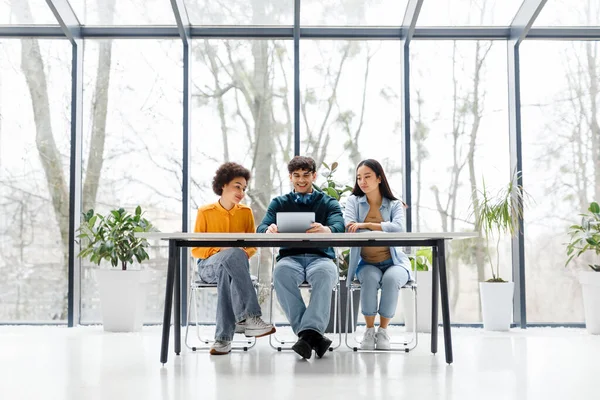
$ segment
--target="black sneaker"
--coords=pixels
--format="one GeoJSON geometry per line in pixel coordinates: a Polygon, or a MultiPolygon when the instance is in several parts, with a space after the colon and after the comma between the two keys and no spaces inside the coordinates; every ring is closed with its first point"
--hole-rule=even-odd
{"type": "Polygon", "coordinates": [[[322,358],[324,355],[329,349],[332,343],[332,340],[331,340],[326,337],[322,336],[319,340],[317,340],[313,347],[318,358],[322,358]]]}
{"type": "Polygon", "coordinates": [[[292,346],[292,350],[293,350],[304,359],[310,359],[312,355],[312,347],[306,340],[301,337],[300,337],[298,341],[292,346]]]}

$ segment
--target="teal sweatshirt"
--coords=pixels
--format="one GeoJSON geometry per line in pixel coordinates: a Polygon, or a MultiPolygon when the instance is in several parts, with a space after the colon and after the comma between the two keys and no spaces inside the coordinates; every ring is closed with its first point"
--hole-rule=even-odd
{"type": "MultiPolygon", "coordinates": [[[[274,198],[271,202],[261,223],[257,228],[257,233],[265,233],[269,226],[276,223],[276,216],[278,212],[315,212],[315,221],[330,228],[332,233],[343,233],[345,229],[343,216],[340,205],[337,200],[321,192],[315,191],[313,194],[313,200],[309,205],[294,202],[294,192],[274,198]]],[[[281,247],[279,253],[277,260],[287,256],[302,254],[314,254],[332,259],[335,259],[335,252],[331,247],[323,248],[289,248],[281,247]]]]}

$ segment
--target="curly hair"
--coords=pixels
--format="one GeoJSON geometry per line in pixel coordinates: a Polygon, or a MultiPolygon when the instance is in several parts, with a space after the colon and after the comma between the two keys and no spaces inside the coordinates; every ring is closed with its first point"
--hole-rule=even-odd
{"type": "Polygon", "coordinates": [[[315,161],[311,157],[301,156],[294,156],[288,164],[288,171],[291,175],[295,171],[299,170],[303,170],[309,172],[316,172],[316,165],[315,161]]]}
{"type": "Polygon", "coordinates": [[[223,192],[223,186],[227,184],[237,177],[242,177],[249,181],[251,177],[251,174],[249,170],[239,164],[232,162],[228,162],[221,165],[217,170],[213,179],[212,184],[212,188],[215,194],[221,196],[223,192]]]}

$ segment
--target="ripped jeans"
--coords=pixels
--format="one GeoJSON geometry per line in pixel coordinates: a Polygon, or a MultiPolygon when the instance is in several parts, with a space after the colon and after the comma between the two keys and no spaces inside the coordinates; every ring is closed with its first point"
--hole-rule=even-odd
{"type": "Polygon", "coordinates": [[[368,316],[374,316],[378,314],[382,317],[387,318],[392,318],[395,314],[400,288],[404,286],[409,280],[409,273],[405,267],[398,265],[393,265],[393,261],[390,259],[379,263],[368,264],[361,260],[358,267],[357,277],[361,284],[361,309],[363,315],[368,316]],[[377,292],[381,288],[381,295],[378,308],[377,301],[377,292]]]}

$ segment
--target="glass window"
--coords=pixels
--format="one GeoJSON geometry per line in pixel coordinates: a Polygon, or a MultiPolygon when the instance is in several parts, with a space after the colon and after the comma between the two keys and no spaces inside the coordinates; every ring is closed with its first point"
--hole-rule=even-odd
{"type": "Polygon", "coordinates": [[[594,27],[600,25],[600,2],[593,0],[548,0],[534,23],[534,26],[542,27],[545,26],[573,26],[594,27]]]}
{"type": "Polygon", "coordinates": [[[565,269],[569,225],[580,222],[579,213],[586,212],[590,202],[600,199],[600,168],[596,160],[600,158],[598,141],[599,133],[596,116],[599,105],[597,78],[599,61],[598,42],[525,41],[521,48],[521,88],[524,184],[537,203],[525,213],[526,254],[527,322],[547,323],[552,322],[583,322],[584,318],[580,286],[577,279],[578,271],[587,269],[586,257],[576,259],[565,269]]]}
{"type": "Polygon", "coordinates": [[[401,26],[402,24],[408,0],[303,0],[301,3],[301,25],[324,26],[401,26]]]}
{"type": "Polygon", "coordinates": [[[339,167],[335,174],[335,181],[344,185],[354,186],[356,165],[362,160],[368,158],[377,159],[385,169],[390,184],[397,196],[402,197],[402,183],[401,92],[401,61],[400,48],[397,42],[379,41],[347,41],[305,40],[301,46],[301,154],[313,157],[323,173],[322,163],[332,164],[338,161],[339,167]]]}
{"type": "Polygon", "coordinates": [[[251,1],[245,0],[185,0],[186,7],[190,21],[192,25],[293,25],[294,17],[294,0],[255,0],[251,1]]]}
{"type": "Polygon", "coordinates": [[[423,4],[418,20],[417,24],[421,26],[508,26],[514,18],[523,0],[434,0],[436,1],[426,0],[423,4]]]}
{"type": "Polygon", "coordinates": [[[0,128],[0,220],[0,321],[48,322],[67,320],[67,277],[69,198],[69,181],[71,78],[71,44],[65,40],[0,39],[0,128]]]}
{"type": "MultiPolygon", "coordinates": [[[[356,166],[362,159],[373,158],[382,164],[391,188],[397,197],[402,198],[402,174],[401,95],[401,50],[398,43],[389,41],[306,40],[301,43],[301,70],[300,74],[301,96],[301,145],[300,154],[310,156],[316,160],[319,171],[317,182],[319,186],[325,183],[324,175],[328,169],[323,163],[330,167],[335,162],[339,164],[332,178],[339,186],[354,186],[356,166]]],[[[402,322],[402,307],[399,307],[394,322],[402,322]]],[[[365,322],[360,314],[359,323],[365,322]]],[[[345,196],[340,203],[344,206],[345,196]]]]}
{"type": "MultiPolygon", "coordinates": [[[[182,48],[180,40],[86,40],[84,59],[84,98],[83,211],[93,208],[102,214],[119,207],[132,211],[140,204],[146,216],[160,231],[176,231],[181,229],[182,87],[182,48]]],[[[150,286],[145,322],[160,322],[164,300],[165,269],[167,262],[167,247],[159,242],[150,251],[151,260],[144,262],[145,268],[151,269],[153,278],[150,286]]],[[[97,267],[87,261],[83,263],[81,321],[87,323],[98,322],[100,318],[98,290],[94,272],[97,267]]]]}
{"type": "MultiPolygon", "coordinates": [[[[488,190],[496,191],[510,181],[509,162],[506,57],[505,43],[486,41],[414,41],[411,46],[411,124],[412,200],[413,230],[424,232],[449,231],[471,231],[475,229],[473,215],[474,193],[481,189],[484,180],[488,190]]],[[[452,323],[473,323],[481,321],[478,282],[491,278],[490,264],[485,256],[485,243],[473,240],[458,240],[450,242],[447,251],[452,323]]],[[[488,248],[496,266],[496,255],[500,256],[500,276],[509,282],[512,277],[510,240],[502,237],[499,243],[489,243],[488,248]]]]}
{"type": "MultiPolygon", "coordinates": [[[[252,174],[244,202],[253,208],[256,225],[260,223],[272,198],[288,191],[289,183],[286,164],[293,155],[294,149],[293,126],[293,45],[292,41],[272,40],[193,40],[194,61],[192,85],[193,89],[193,99],[191,151],[191,197],[190,226],[193,231],[198,206],[214,202],[219,198],[212,192],[212,180],[218,167],[226,161],[237,162],[250,170],[252,174]]],[[[261,281],[266,283],[261,291],[259,299],[264,307],[270,281],[271,261],[269,248],[261,252],[261,281]]]]}
{"type": "Polygon", "coordinates": [[[47,4],[45,0],[9,0],[0,2],[0,25],[28,25],[32,24],[51,25],[58,25],[57,21],[47,4]]]}
{"type": "Polygon", "coordinates": [[[81,23],[85,25],[97,25],[101,26],[120,25],[175,25],[176,23],[170,0],[70,0],[71,5],[81,23]]]}

